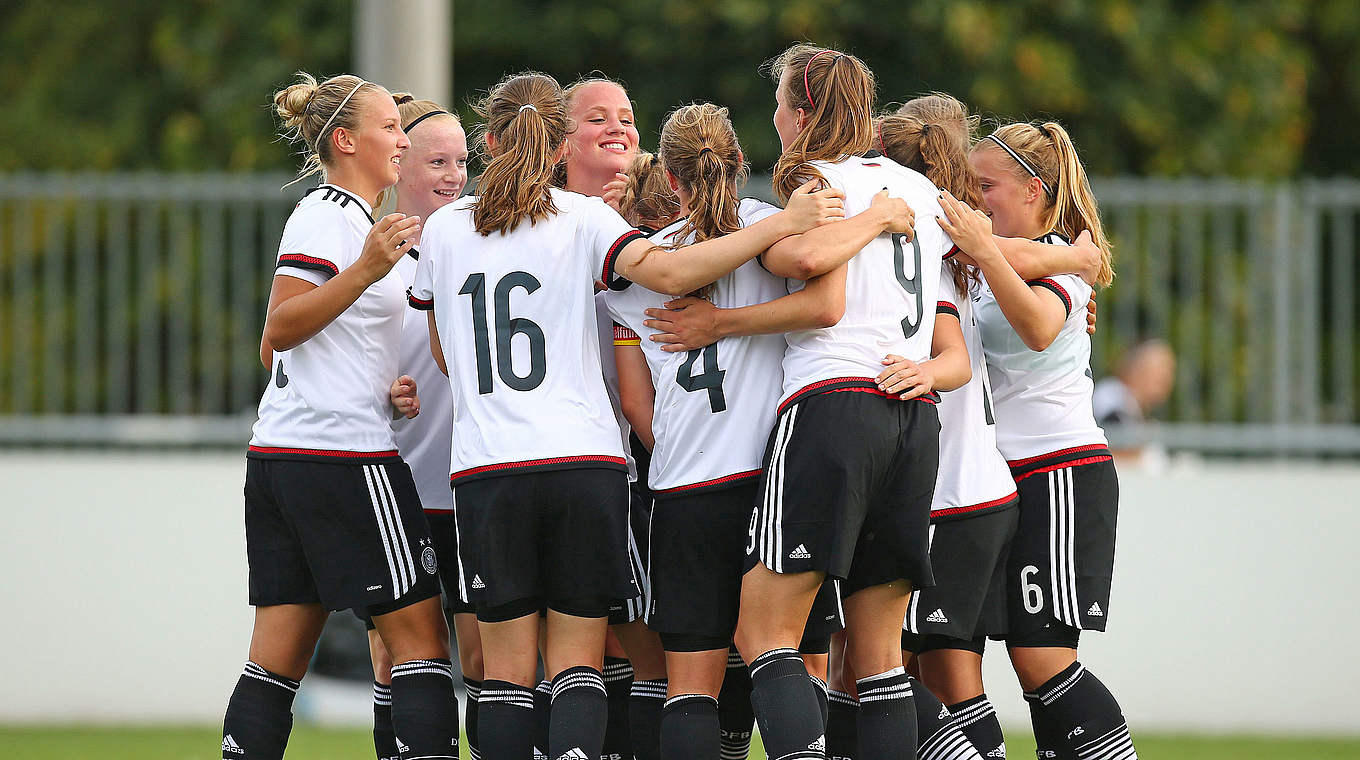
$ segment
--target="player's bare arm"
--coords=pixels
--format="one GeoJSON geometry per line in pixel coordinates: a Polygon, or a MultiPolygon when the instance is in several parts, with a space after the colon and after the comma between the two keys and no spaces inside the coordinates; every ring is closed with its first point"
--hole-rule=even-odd
{"type": "Polygon", "coordinates": [[[914,233],[914,212],[905,201],[890,196],[886,190],[875,195],[868,209],[848,219],[781,240],[762,255],[761,262],[770,272],[779,276],[805,280],[824,274],[847,262],[872,240],[885,231],[904,234],[909,241],[914,233]]]}

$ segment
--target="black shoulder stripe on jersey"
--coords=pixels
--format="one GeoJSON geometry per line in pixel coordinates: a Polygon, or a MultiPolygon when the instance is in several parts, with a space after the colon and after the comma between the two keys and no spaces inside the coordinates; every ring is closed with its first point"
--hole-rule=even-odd
{"type": "Polygon", "coordinates": [[[299,253],[281,254],[275,268],[288,267],[322,272],[331,276],[338,275],[339,271],[337,266],[332,262],[321,258],[299,253]]]}
{"type": "Polygon", "coordinates": [[[937,314],[946,314],[951,315],[956,318],[960,317],[959,311],[955,305],[947,301],[937,301],[937,314]]]}
{"type": "Polygon", "coordinates": [[[419,262],[420,255],[419,251],[415,247],[411,247],[413,248],[408,249],[407,254],[419,262]]]}
{"type": "Polygon", "coordinates": [[[645,239],[641,232],[635,229],[630,229],[619,237],[608,249],[605,256],[601,280],[611,290],[624,290],[631,284],[629,281],[616,275],[614,271],[615,261],[620,251],[630,243],[635,240],[645,239]]]}
{"type": "Polygon", "coordinates": [[[1062,301],[1064,305],[1066,315],[1070,316],[1072,309],[1072,300],[1064,288],[1055,281],[1049,278],[1041,278],[1039,279],[1026,281],[1028,285],[1042,287],[1047,289],[1056,294],[1062,301]]]}
{"type": "Polygon", "coordinates": [[[347,207],[353,201],[359,209],[363,212],[371,224],[376,223],[371,214],[364,209],[364,204],[351,194],[338,188],[327,185],[321,185],[310,189],[304,193],[304,197],[318,190],[323,191],[322,199],[337,203],[343,208],[347,207]]]}

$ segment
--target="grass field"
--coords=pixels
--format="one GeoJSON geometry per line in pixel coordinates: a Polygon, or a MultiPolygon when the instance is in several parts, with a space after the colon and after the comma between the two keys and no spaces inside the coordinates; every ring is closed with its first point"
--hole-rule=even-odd
{"type": "MultiPolygon", "coordinates": [[[[0,758],[7,760],[197,760],[219,758],[220,729],[212,727],[141,727],[137,728],[0,726],[0,758]]],[[[1360,739],[1336,739],[1318,740],[1252,737],[1186,737],[1137,734],[1135,738],[1140,757],[1150,760],[1323,760],[1360,759],[1360,739]]],[[[370,760],[374,758],[369,731],[301,726],[294,730],[287,755],[288,760],[370,760]]],[[[1033,741],[1027,734],[1007,736],[1009,758],[1027,760],[1033,757],[1033,741]]],[[[757,747],[751,757],[764,757],[757,747]]]]}

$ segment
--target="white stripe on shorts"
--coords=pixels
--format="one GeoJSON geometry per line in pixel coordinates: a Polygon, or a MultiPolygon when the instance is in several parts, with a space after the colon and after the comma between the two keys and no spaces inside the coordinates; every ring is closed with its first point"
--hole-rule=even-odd
{"type": "Polygon", "coordinates": [[[395,599],[400,597],[401,592],[396,561],[394,559],[389,526],[386,521],[385,512],[380,503],[374,476],[371,470],[372,465],[364,465],[363,469],[371,501],[389,568],[391,582],[395,599]]]}
{"type": "Polygon", "coordinates": [[[399,541],[400,551],[399,555],[407,571],[408,582],[407,591],[414,585],[417,578],[415,560],[406,535],[404,524],[401,519],[398,502],[387,474],[386,465],[375,465],[377,472],[380,476],[389,500],[390,515],[394,523],[399,541]]]}
{"type": "Polygon", "coordinates": [[[799,407],[795,405],[788,410],[780,422],[768,472],[761,530],[761,549],[758,556],[767,567],[777,573],[783,573],[782,513],[784,484],[784,460],[799,407]]]}

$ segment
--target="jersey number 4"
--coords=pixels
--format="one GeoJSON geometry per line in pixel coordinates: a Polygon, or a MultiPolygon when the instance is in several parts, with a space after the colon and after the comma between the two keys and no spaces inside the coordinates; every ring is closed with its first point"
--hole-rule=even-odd
{"type": "MultiPolygon", "coordinates": [[[[494,310],[497,372],[505,385],[516,391],[529,391],[539,387],[546,375],[546,339],[541,327],[527,318],[510,318],[510,292],[516,288],[521,288],[529,295],[541,288],[539,280],[523,270],[507,273],[496,285],[494,291],[494,310]],[[513,365],[512,342],[516,334],[527,336],[530,358],[529,372],[524,375],[517,375],[513,365]]],[[[486,277],[484,273],[474,273],[469,275],[459,293],[470,296],[473,322],[479,394],[488,394],[494,391],[486,301],[486,277]]]]}
{"type": "Polygon", "coordinates": [[[676,381],[686,392],[694,392],[707,389],[711,413],[725,412],[726,404],[722,385],[726,371],[718,368],[717,343],[702,349],[689,350],[685,361],[677,371],[676,381]],[[694,366],[701,354],[703,358],[703,372],[697,376],[693,374],[694,366]]]}
{"type": "Polygon", "coordinates": [[[894,254],[894,267],[896,279],[909,296],[914,296],[916,303],[916,318],[913,324],[910,314],[902,319],[901,326],[905,338],[910,338],[917,333],[924,316],[924,298],[921,286],[921,259],[922,255],[919,242],[913,238],[910,243],[914,259],[913,277],[907,277],[905,269],[906,256],[903,244],[906,238],[905,234],[895,233],[891,235],[894,254]]]}

